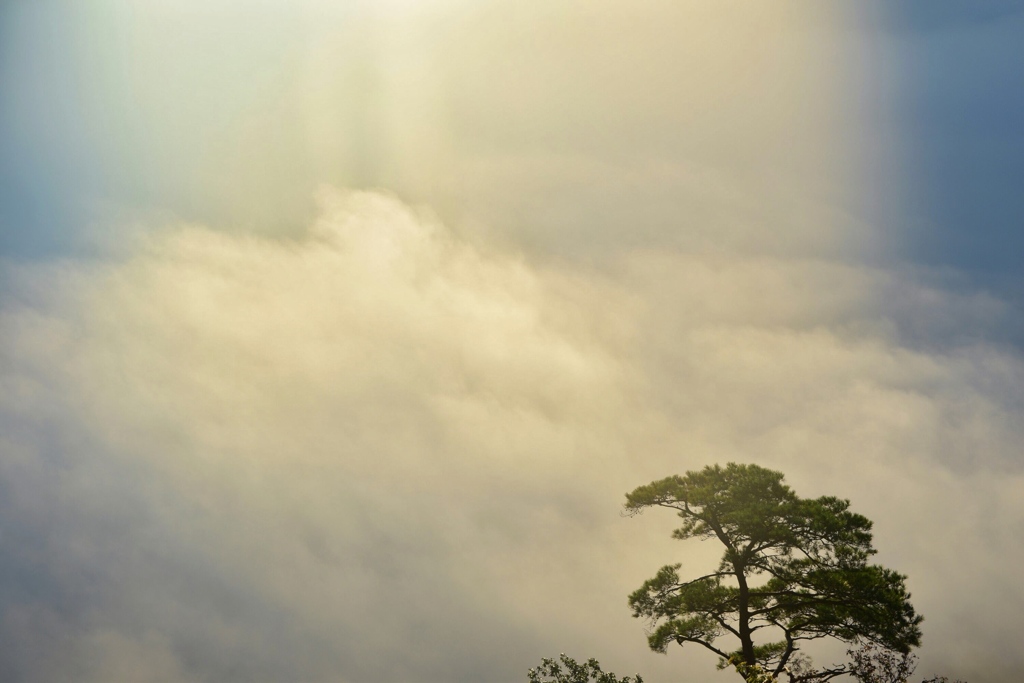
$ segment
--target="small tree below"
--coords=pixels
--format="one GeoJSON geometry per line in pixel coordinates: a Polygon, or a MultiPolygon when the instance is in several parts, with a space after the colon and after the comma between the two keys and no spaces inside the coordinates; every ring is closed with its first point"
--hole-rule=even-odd
{"type": "Polygon", "coordinates": [[[528,683],[644,683],[639,673],[633,677],[625,676],[620,679],[615,674],[603,671],[597,660],[593,658],[584,663],[579,663],[563,653],[559,656],[559,661],[549,658],[544,658],[540,666],[529,670],[528,675],[528,683]]]}

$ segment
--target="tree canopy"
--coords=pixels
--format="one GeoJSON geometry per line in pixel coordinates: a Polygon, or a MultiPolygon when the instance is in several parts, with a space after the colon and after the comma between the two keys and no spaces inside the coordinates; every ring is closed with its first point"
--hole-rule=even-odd
{"type": "Polygon", "coordinates": [[[670,644],[696,643],[719,656],[721,666],[734,665],[747,681],[766,674],[776,678],[786,671],[791,681],[823,681],[850,671],[849,664],[814,671],[801,664],[800,647],[807,641],[831,637],[849,643],[870,643],[903,654],[920,644],[920,617],[913,609],[903,575],[868,561],[876,552],[872,546],[871,521],[849,510],[849,501],[833,497],[801,499],[783,482],[784,474],[757,466],[731,463],[656,481],[627,494],[626,510],[633,515],[653,506],[673,509],[684,522],[672,533],[676,539],[716,539],[724,548],[718,568],[698,578],[680,580],[680,563],[663,567],[628,598],[635,617],[650,621],[649,645],[653,650],[664,653],[670,644]]]}

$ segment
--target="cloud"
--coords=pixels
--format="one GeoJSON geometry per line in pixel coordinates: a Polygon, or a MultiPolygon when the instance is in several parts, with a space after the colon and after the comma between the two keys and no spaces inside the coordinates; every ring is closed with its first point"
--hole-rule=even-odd
{"type": "MultiPolygon", "coordinates": [[[[559,650],[660,679],[719,680],[703,652],[652,656],[624,598],[660,565],[680,559],[695,572],[713,562],[713,548],[670,541],[670,518],[619,518],[621,494],[642,482],[716,461],[754,461],[783,470],[801,495],[843,495],[875,522],[882,561],[906,572],[926,621],[923,669],[980,682],[1009,680],[1024,663],[1015,653],[1022,599],[1012,568],[1020,562],[1022,370],[1018,311],[1001,296],[979,291],[970,249],[950,260],[921,258],[912,225],[926,214],[913,205],[911,146],[899,125],[906,55],[941,43],[970,58],[977,35],[1009,37],[1015,24],[987,11],[940,11],[938,23],[904,12],[796,1],[753,8],[746,1],[508,2],[323,3],[312,0],[240,12],[240,3],[4,7],[1,138],[19,152],[3,164],[0,252],[53,257],[49,262],[0,263],[0,638],[0,679],[32,681],[521,680],[527,668],[559,650]],[[391,189],[387,192],[311,191],[320,182],[391,189]],[[909,267],[892,254],[971,271],[909,267]]],[[[963,183],[944,197],[966,207],[963,183]]]]}
{"type": "MultiPolygon", "coordinates": [[[[602,466],[583,452],[601,437],[586,430],[616,414],[618,362],[588,338],[580,313],[552,300],[538,275],[514,257],[487,257],[388,197],[357,193],[325,196],[325,211],[304,241],[292,243],[232,237],[197,228],[171,230],[128,261],[93,269],[73,266],[23,274],[24,292],[40,286],[50,301],[40,308],[11,306],[5,310],[4,477],[13,494],[5,503],[11,566],[7,631],[28,642],[6,664],[35,678],[105,676],[107,661],[90,646],[138,652],[158,647],[188,679],[297,680],[442,680],[490,677],[496,661],[506,667],[540,636],[513,609],[513,596],[495,587],[491,563],[589,523],[586,485],[565,486],[578,468],[602,466]],[[66,663],[31,649],[51,631],[65,643],[66,663]],[[537,542],[527,540],[536,527],[549,527],[537,542]]],[[[511,575],[502,579],[513,586],[527,577],[511,575]]]]}
{"type": "Polygon", "coordinates": [[[319,216],[303,237],[290,240],[226,234],[197,226],[169,226],[117,259],[6,267],[0,383],[0,601],[4,677],[13,680],[315,680],[380,681],[520,680],[529,666],[558,651],[599,658],[613,670],[715,681],[711,658],[695,652],[658,657],[646,652],[641,624],[629,618],[624,596],[662,564],[682,558],[685,572],[713,562],[714,549],[669,541],[669,518],[620,518],[621,494],[653,478],[731,459],[780,467],[803,495],[837,494],[875,520],[882,561],[906,572],[925,622],[925,667],[980,682],[998,680],[1023,663],[1009,641],[1023,600],[1012,575],[1024,519],[1019,458],[1022,363],[1015,354],[982,341],[1005,312],[998,300],[952,293],[912,273],[871,269],[817,258],[753,255],[740,251],[632,249],[599,269],[546,261],[455,235],[430,214],[381,193],[322,191],[319,216]],[[958,324],[975,326],[979,335],[937,334],[958,324]]]}

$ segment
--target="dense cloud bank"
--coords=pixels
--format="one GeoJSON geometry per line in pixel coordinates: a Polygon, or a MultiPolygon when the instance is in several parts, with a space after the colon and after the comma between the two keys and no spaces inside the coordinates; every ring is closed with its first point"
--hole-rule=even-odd
{"type": "Polygon", "coordinates": [[[801,495],[842,495],[875,521],[881,561],[909,574],[916,605],[926,617],[922,668],[984,682],[1009,679],[1024,663],[1014,646],[1024,600],[1015,576],[1024,524],[1021,457],[1024,364],[1014,353],[983,342],[1006,310],[992,297],[955,295],[919,273],[876,270],[820,259],[678,249],[626,251],[600,268],[545,261],[454,235],[433,216],[381,193],[323,191],[317,220],[302,238],[276,240],[214,232],[198,226],[168,226],[118,258],[6,267],[0,348],[0,625],[2,678],[23,681],[519,680],[540,657],[564,651],[659,679],[717,680],[709,655],[676,651],[666,658],[646,652],[642,624],[630,619],[624,596],[662,564],[679,559],[693,572],[713,561],[714,548],[669,541],[670,519],[652,515],[627,520],[618,514],[623,492],[648,480],[713,462],[750,461],[782,469],[801,495]]]}
{"type": "Polygon", "coordinates": [[[940,6],[731,0],[417,1],[246,3],[53,2],[0,5],[0,147],[12,150],[0,163],[0,680],[24,681],[517,681],[543,657],[562,651],[654,680],[721,681],[705,652],[650,653],[624,598],[665,562],[696,574],[716,561],[712,546],[671,542],[669,517],[621,518],[622,493],[658,477],[731,459],[780,468],[801,495],[837,494],[875,521],[880,561],[908,573],[915,604],[926,617],[921,671],[992,683],[1015,679],[1024,595],[1016,577],[1024,519],[1021,443],[1024,404],[1019,275],[1013,268],[1018,162],[1012,81],[1021,14],[940,6]]]}

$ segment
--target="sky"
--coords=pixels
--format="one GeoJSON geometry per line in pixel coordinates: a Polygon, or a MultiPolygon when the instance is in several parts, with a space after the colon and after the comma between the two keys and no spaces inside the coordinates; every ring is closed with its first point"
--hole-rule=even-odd
{"type": "MultiPolygon", "coordinates": [[[[718,562],[713,546],[671,540],[671,515],[622,516],[624,493],[657,478],[734,460],[780,469],[799,496],[839,495],[873,521],[878,562],[904,573],[924,623],[919,673],[986,683],[1012,680],[1024,664],[1019,646],[1024,600],[1017,569],[1024,560],[1024,324],[1024,232],[1024,8],[1019,3],[642,0],[117,1],[13,0],[0,4],[0,639],[0,679],[14,681],[337,681],[343,683],[519,681],[543,658],[564,652],[649,681],[727,681],[709,653],[687,648],[652,654],[625,597],[669,562],[696,576],[718,562]]],[[[814,650],[824,664],[836,649],[814,650]]]]}

